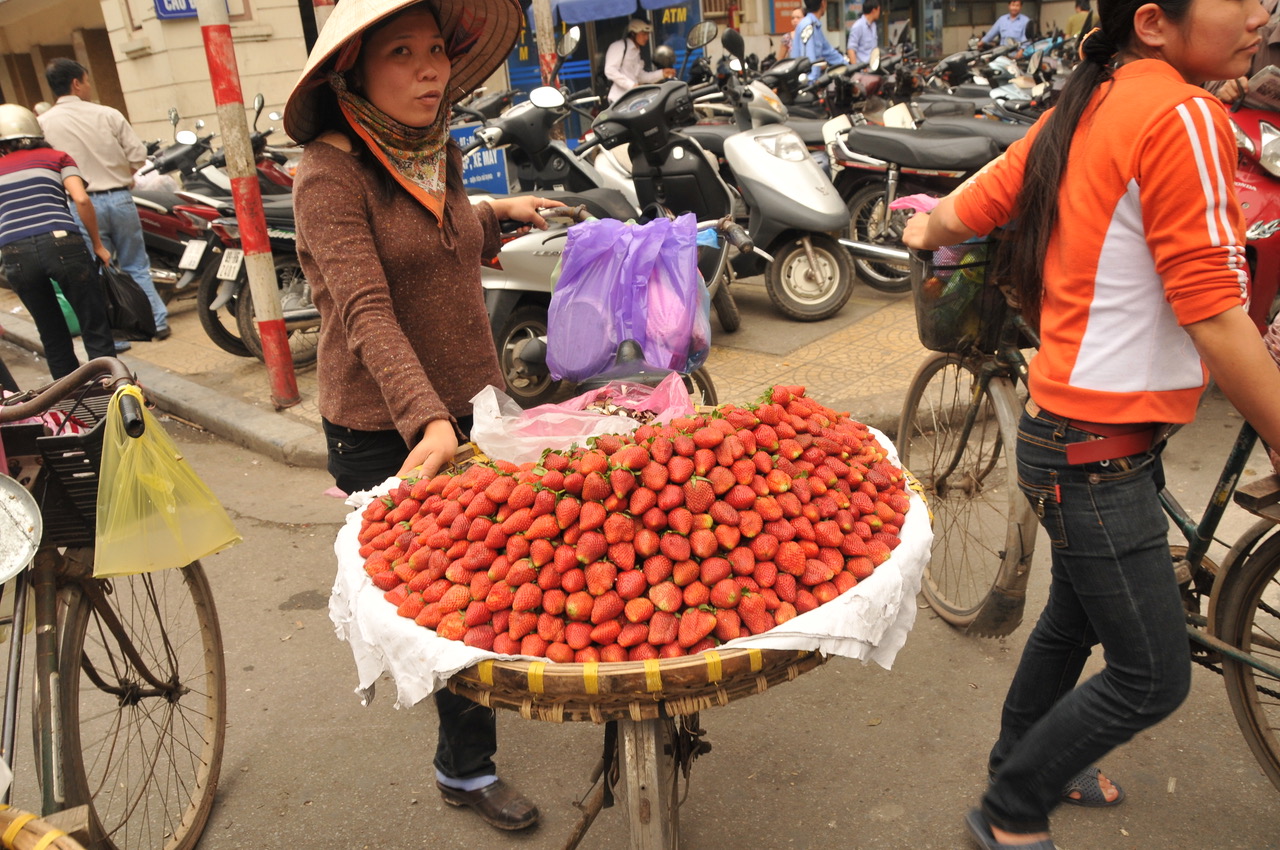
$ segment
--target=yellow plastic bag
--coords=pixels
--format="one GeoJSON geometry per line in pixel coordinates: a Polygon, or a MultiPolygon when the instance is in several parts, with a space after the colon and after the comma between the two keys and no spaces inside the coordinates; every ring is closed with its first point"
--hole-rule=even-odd
{"type": "Polygon", "coordinates": [[[119,388],[110,403],[105,424],[97,503],[95,578],[139,573],[183,566],[242,540],[220,503],[183,457],[167,435],[142,403],[141,391],[135,385],[119,388]],[[126,435],[119,407],[122,394],[134,396],[142,408],[145,432],[136,439],[126,435]]]}

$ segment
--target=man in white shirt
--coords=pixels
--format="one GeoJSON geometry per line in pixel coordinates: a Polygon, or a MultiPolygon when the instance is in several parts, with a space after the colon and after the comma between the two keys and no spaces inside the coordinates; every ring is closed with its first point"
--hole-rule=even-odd
{"type": "Polygon", "coordinates": [[[878,0],[866,0],[863,4],[863,13],[850,29],[847,45],[847,53],[850,63],[868,62],[872,51],[878,46],[877,20],[882,12],[878,0]]]}
{"type": "Polygon", "coordinates": [[[71,154],[85,180],[87,191],[95,209],[102,242],[110,250],[121,269],[136,281],[147,297],[152,308],[157,331],[156,340],[170,336],[167,309],[152,281],[140,220],[130,190],[134,172],[146,162],[145,147],[120,111],[90,101],[91,90],[87,70],[73,59],[57,58],[46,67],[46,78],[56,99],[54,106],[37,117],[47,140],[53,147],[71,154]]]}
{"type": "Polygon", "coordinates": [[[631,19],[628,24],[626,35],[610,45],[606,52],[604,74],[612,83],[608,96],[610,105],[627,92],[638,85],[658,82],[675,76],[675,69],[671,68],[651,71],[645,71],[642,49],[648,42],[653,28],[648,22],[638,19],[631,19]]]}

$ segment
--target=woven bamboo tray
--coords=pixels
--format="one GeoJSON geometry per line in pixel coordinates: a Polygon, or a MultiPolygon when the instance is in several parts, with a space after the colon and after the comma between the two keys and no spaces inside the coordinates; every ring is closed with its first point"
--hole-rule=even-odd
{"type": "Polygon", "coordinates": [[[747,648],[709,651],[681,658],[609,663],[558,663],[538,661],[483,661],[454,675],[447,683],[451,691],[488,707],[516,710],[525,718],[552,722],[629,720],[636,721],[691,714],[765,691],[769,687],[791,680],[825,662],[826,658],[817,652],[747,648]]]}
{"type": "Polygon", "coordinates": [[[0,804],[0,845],[9,850],[84,850],[83,845],[61,830],[55,828],[31,813],[0,804]]]}

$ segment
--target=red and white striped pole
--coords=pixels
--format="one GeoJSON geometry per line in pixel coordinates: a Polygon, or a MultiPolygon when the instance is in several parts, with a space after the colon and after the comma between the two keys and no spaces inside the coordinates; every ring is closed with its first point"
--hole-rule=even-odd
{"type": "Polygon", "coordinates": [[[276,275],[268,238],[261,197],[225,0],[196,0],[196,4],[227,163],[253,304],[271,387],[272,401],[277,410],[292,406],[300,401],[279,295],[276,275]]]}

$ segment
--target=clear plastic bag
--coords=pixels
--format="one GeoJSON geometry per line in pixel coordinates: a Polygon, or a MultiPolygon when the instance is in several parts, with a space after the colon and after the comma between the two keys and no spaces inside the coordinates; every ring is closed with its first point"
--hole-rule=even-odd
{"type": "Polygon", "coordinates": [[[547,404],[523,411],[514,400],[492,386],[486,387],[472,399],[473,421],[470,437],[487,456],[517,463],[538,460],[544,451],[566,449],[573,445],[584,445],[589,438],[603,434],[631,433],[640,423],[634,418],[623,415],[606,415],[585,408],[605,398],[617,406],[652,413],[656,421],[667,422],[676,417],[693,414],[693,407],[687,390],[680,375],[672,373],[656,387],[620,382],[614,382],[558,404],[547,404]]]}
{"type": "Polygon", "coordinates": [[[709,296],[698,272],[696,218],[690,213],[673,220],[660,219],[641,225],[609,219],[589,221],[570,228],[548,316],[548,366],[553,378],[579,381],[600,373],[611,363],[620,344],[628,339],[638,342],[649,366],[687,373],[704,363],[710,346],[709,296]]]}
{"type": "Polygon", "coordinates": [[[97,501],[94,577],[134,574],[184,566],[242,540],[221,504],[186,461],[153,416],[142,407],[145,431],[138,439],[126,435],[119,407],[122,394],[133,395],[142,406],[142,394],[135,385],[120,388],[111,400],[106,417],[97,501]]]}

